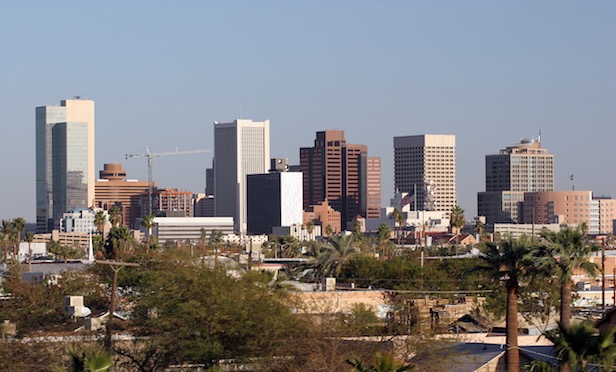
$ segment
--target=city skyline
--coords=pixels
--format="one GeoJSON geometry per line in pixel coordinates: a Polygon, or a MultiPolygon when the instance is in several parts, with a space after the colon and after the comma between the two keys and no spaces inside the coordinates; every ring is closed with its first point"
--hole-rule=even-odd
{"type": "MultiPolygon", "coordinates": [[[[312,139],[315,130],[342,129],[350,143],[364,143],[382,162],[382,204],[393,196],[393,137],[433,133],[451,133],[457,137],[457,199],[469,218],[476,214],[477,193],[484,190],[484,156],[542,132],[542,143],[555,155],[555,190],[571,189],[570,175],[574,175],[575,189],[593,190],[594,194],[616,196],[616,175],[609,171],[614,155],[612,143],[616,135],[615,43],[616,27],[611,19],[616,4],[605,1],[581,4],[575,2],[498,4],[483,1],[470,3],[420,3],[290,4],[267,2],[242,5],[188,2],[174,7],[161,2],[122,4],[122,13],[111,4],[39,4],[35,8],[19,3],[0,4],[0,32],[3,36],[3,61],[0,107],[5,133],[0,140],[0,155],[7,160],[2,170],[12,177],[0,188],[0,218],[24,217],[31,223],[35,218],[34,108],[79,95],[96,101],[96,171],[106,163],[121,163],[132,178],[147,180],[147,168],[144,159],[124,160],[124,154],[139,152],[149,145],[155,151],[213,149],[211,120],[231,121],[235,119],[271,120],[271,156],[289,158],[290,164],[299,164],[298,149],[312,139]]],[[[154,180],[161,186],[203,193],[205,169],[211,166],[212,154],[154,160],[154,180]]]]}

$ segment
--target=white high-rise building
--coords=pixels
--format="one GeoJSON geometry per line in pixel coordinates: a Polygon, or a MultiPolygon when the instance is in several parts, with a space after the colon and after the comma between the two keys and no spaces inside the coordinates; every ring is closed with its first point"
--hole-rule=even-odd
{"type": "Polygon", "coordinates": [[[410,196],[416,195],[409,200],[414,210],[429,210],[446,212],[448,214],[456,204],[456,170],[455,135],[439,134],[426,134],[420,135],[394,137],[394,185],[396,193],[408,192],[410,196]]]}
{"type": "Polygon", "coordinates": [[[59,225],[59,220],[63,214],[76,208],[86,208],[93,205],[95,194],[95,140],[94,101],[76,98],[62,101],[60,106],[45,106],[36,108],[36,172],[37,232],[48,232],[59,225]]]}
{"type": "Polygon", "coordinates": [[[247,225],[246,180],[246,175],[267,173],[269,168],[270,154],[270,138],[269,119],[262,122],[255,122],[251,120],[238,119],[233,122],[223,123],[214,122],[214,185],[215,217],[234,217],[235,231],[242,234],[246,232],[247,225]]]}

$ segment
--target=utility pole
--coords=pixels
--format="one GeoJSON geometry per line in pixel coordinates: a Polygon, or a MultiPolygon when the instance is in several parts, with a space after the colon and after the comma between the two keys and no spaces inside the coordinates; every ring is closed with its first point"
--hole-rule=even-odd
{"type": "Polygon", "coordinates": [[[139,266],[139,264],[126,262],[109,261],[103,260],[105,261],[96,261],[96,263],[109,265],[114,273],[113,280],[112,289],[110,297],[110,301],[109,316],[107,324],[107,331],[105,339],[105,346],[110,353],[112,350],[112,327],[114,315],[115,305],[115,296],[117,289],[117,276],[118,272],[121,268],[125,266],[129,266],[134,267],[139,266]]]}

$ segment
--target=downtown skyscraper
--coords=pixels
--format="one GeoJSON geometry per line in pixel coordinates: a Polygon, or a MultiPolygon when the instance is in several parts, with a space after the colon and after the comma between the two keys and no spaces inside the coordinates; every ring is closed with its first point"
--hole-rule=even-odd
{"type": "Polygon", "coordinates": [[[36,108],[36,202],[37,232],[50,232],[53,228],[57,227],[62,214],[76,208],[86,208],[93,205],[95,194],[95,140],[94,101],[76,98],[62,101],[60,106],[44,106],[36,108]]]}
{"type": "Polygon", "coordinates": [[[380,191],[381,179],[380,158],[368,158],[368,150],[366,145],[356,144],[347,144],[342,130],[328,130],[317,132],[313,147],[300,148],[300,169],[303,174],[303,204],[304,210],[326,200],[332,208],[341,213],[342,229],[349,229],[354,219],[359,216],[366,218],[380,218],[380,191]]]}
{"type": "Polygon", "coordinates": [[[410,195],[414,195],[413,200],[415,210],[437,211],[449,213],[456,204],[456,135],[438,134],[417,135],[394,137],[394,187],[396,193],[406,192],[410,195]]]}
{"type": "Polygon", "coordinates": [[[214,191],[215,217],[234,217],[235,231],[242,234],[246,233],[247,225],[247,209],[246,194],[247,175],[256,174],[263,174],[268,172],[270,159],[270,129],[269,120],[257,122],[250,120],[238,119],[229,123],[222,123],[214,122],[214,191]]]}
{"type": "Polygon", "coordinates": [[[541,139],[539,135],[536,139],[528,140],[523,140],[518,144],[508,146],[497,154],[485,155],[485,192],[478,192],[478,215],[486,217],[487,224],[500,223],[522,223],[521,212],[521,205],[524,200],[524,192],[545,192],[554,190],[554,155],[549,153],[547,149],[541,147],[541,139]]]}

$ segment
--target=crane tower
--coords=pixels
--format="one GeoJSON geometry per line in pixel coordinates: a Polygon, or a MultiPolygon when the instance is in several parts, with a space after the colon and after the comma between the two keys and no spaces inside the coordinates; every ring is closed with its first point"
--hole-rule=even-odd
{"type": "Polygon", "coordinates": [[[199,150],[179,151],[176,147],[176,151],[170,152],[152,153],[149,146],[146,146],[146,153],[136,154],[125,154],[125,159],[136,157],[146,157],[148,162],[148,213],[152,215],[152,201],[153,187],[152,164],[152,159],[155,157],[165,156],[180,155],[184,155],[205,153],[209,153],[210,150],[203,149],[199,150]]]}

